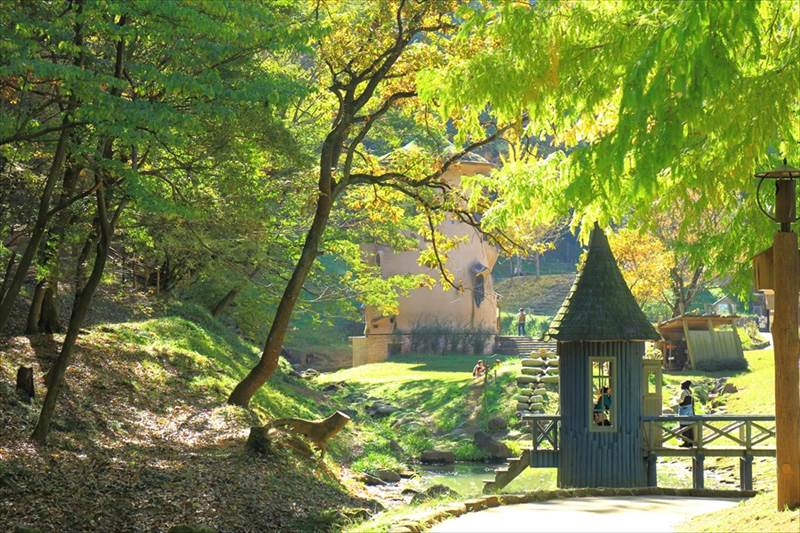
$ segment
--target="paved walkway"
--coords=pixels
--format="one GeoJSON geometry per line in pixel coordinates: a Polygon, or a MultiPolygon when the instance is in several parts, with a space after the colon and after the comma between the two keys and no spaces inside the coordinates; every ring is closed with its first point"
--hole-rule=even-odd
{"type": "Polygon", "coordinates": [[[690,517],[735,506],[739,499],[692,498],[669,496],[633,496],[629,497],[593,497],[565,499],[497,507],[474,513],[469,513],[441,523],[432,528],[433,532],[592,532],[668,532],[675,531],[676,526],[690,517]]]}

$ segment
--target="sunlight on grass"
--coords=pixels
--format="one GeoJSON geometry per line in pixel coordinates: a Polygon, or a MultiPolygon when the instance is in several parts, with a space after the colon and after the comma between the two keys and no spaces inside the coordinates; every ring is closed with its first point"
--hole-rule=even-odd
{"type": "Polygon", "coordinates": [[[761,531],[766,532],[778,532],[795,533],[800,531],[800,512],[794,511],[777,512],[776,508],[775,492],[767,492],[746,500],[735,507],[712,513],[697,516],[679,526],[679,530],[690,532],[715,532],[724,531],[732,533],[761,531]]]}

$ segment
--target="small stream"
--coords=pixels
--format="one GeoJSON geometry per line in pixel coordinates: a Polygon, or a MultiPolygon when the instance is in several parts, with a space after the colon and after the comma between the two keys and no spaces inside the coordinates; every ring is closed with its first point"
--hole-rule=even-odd
{"type": "MultiPolygon", "coordinates": [[[[410,488],[421,490],[437,484],[446,485],[463,496],[470,497],[482,494],[484,480],[494,478],[494,470],[501,465],[495,465],[483,463],[458,463],[453,465],[436,466],[432,465],[417,465],[415,469],[419,474],[419,478],[412,481],[410,488]]],[[[541,489],[546,490],[555,488],[556,476],[556,469],[537,469],[529,468],[503,490],[505,492],[516,492],[541,489]]]]}

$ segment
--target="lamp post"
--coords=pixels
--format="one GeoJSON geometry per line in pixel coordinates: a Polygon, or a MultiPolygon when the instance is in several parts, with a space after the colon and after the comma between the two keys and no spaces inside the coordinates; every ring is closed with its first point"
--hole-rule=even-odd
{"type": "Polygon", "coordinates": [[[798,220],[796,213],[796,179],[800,178],[800,169],[790,168],[784,158],[783,166],[770,171],[756,174],[759,179],[758,192],[767,179],[775,182],[775,204],[774,217],[765,209],[758,193],[757,199],[760,208],[770,218],[781,225],[775,234],[772,249],[772,283],[774,291],[774,320],[772,324],[775,370],[776,447],[777,463],[777,504],[779,509],[800,507],[800,371],[799,367],[800,343],[798,336],[798,310],[800,286],[800,258],[797,235],[791,230],[791,224],[798,220]]]}

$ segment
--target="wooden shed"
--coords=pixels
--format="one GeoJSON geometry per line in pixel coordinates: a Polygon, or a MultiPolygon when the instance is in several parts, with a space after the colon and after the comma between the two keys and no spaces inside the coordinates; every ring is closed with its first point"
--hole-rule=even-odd
{"type": "Polygon", "coordinates": [[[639,307],[619,270],[603,231],[596,224],[591,235],[589,249],[571,290],[551,326],[549,336],[557,340],[557,349],[560,359],[560,402],[561,422],[558,481],[559,487],[640,487],[647,485],[646,466],[642,451],[641,417],[643,413],[644,383],[643,361],[645,342],[660,339],[659,335],[639,307]]]}
{"type": "Polygon", "coordinates": [[[736,326],[737,316],[705,315],[682,315],[657,324],[657,328],[664,340],[661,345],[664,367],[671,370],[681,370],[685,368],[694,368],[702,370],[736,369],[746,367],[743,349],[736,326]],[[729,329],[719,329],[724,327],[729,329]]]}

